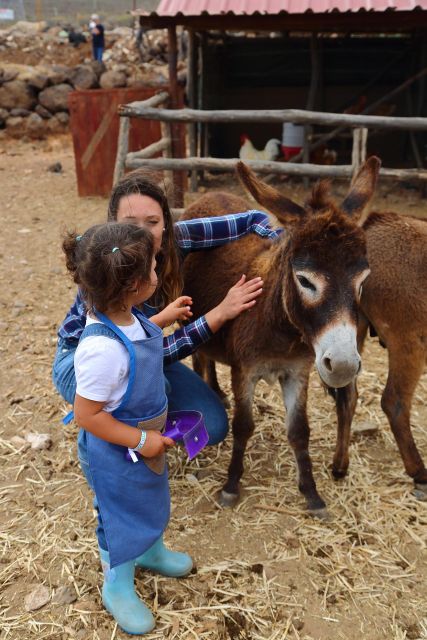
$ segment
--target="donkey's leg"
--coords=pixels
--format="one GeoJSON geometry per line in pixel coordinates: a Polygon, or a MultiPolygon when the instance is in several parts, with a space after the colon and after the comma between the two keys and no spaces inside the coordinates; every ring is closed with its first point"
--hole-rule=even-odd
{"type": "Polygon", "coordinates": [[[226,394],[221,389],[217,378],[215,361],[210,359],[204,354],[199,351],[192,355],[193,370],[205,381],[218,396],[226,408],[230,408],[230,404],[226,394]]]}
{"type": "Polygon", "coordinates": [[[206,375],[208,384],[221,400],[225,407],[228,408],[230,407],[230,403],[225,392],[221,388],[218,381],[217,377],[216,368],[216,364],[214,360],[207,359],[206,366],[206,375]]]}
{"type": "Polygon", "coordinates": [[[307,509],[321,518],[327,516],[325,503],[318,493],[312,470],[312,465],[309,453],[309,442],[310,430],[307,417],[307,391],[309,370],[304,362],[304,366],[298,367],[280,377],[279,379],[282,389],[286,412],[286,422],[288,439],[291,446],[297,463],[298,483],[298,488],[307,501],[307,509]]]}
{"type": "Polygon", "coordinates": [[[196,352],[192,354],[192,363],[194,372],[198,374],[200,377],[206,381],[206,372],[208,359],[204,354],[197,350],[196,352]]]}
{"type": "Polygon", "coordinates": [[[249,373],[239,368],[232,367],[231,373],[232,377],[232,387],[235,403],[234,415],[232,423],[233,441],[233,447],[231,461],[228,470],[228,478],[220,494],[219,501],[223,506],[234,506],[238,500],[239,494],[239,483],[244,471],[243,459],[247,444],[254,430],[254,423],[252,409],[253,397],[255,386],[255,380],[249,373]]]}
{"type": "Polygon", "coordinates": [[[417,489],[423,492],[427,499],[427,471],[419,453],[412,435],[410,424],[410,414],[413,395],[416,387],[425,365],[425,351],[418,340],[409,340],[407,335],[401,343],[387,342],[389,354],[389,372],[386,386],[381,399],[381,405],[388,418],[408,475],[413,478],[417,489]]]}
{"type": "MultiPolygon", "coordinates": [[[[332,474],[335,479],[343,478],[347,474],[349,463],[349,450],[351,431],[351,426],[356,408],[358,395],[356,378],[354,381],[345,387],[329,391],[334,398],[337,412],[337,440],[332,467],[332,474]]],[[[368,320],[360,312],[357,335],[358,352],[362,353],[363,348],[369,326],[368,320]]]]}
{"type": "Polygon", "coordinates": [[[356,381],[354,381],[345,387],[335,390],[334,393],[337,415],[337,439],[332,468],[332,474],[335,479],[339,479],[346,476],[349,464],[349,450],[351,430],[351,426],[355,411],[358,397],[356,381]]]}

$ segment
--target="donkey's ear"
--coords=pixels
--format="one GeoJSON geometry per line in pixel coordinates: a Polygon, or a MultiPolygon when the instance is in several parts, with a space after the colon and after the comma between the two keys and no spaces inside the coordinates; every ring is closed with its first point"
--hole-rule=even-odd
{"type": "Polygon", "coordinates": [[[374,193],[381,164],[380,158],[372,156],[363,164],[354,179],[347,195],[342,203],[341,208],[347,214],[361,223],[361,217],[364,210],[370,201],[374,193]]]}
{"type": "Polygon", "coordinates": [[[271,187],[257,178],[247,165],[242,162],[238,162],[236,169],[241,182],[257,202],[277,217],[280,222],[284,224],[291,223],[305,215],[304,208],[283,196],[279,191],[271,187]]]}

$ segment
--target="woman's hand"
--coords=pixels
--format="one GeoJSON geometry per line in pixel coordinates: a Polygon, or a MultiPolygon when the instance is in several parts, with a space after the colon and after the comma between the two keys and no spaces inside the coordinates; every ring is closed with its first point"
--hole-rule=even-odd
{"type": "Polygon", "coordinates": [[[217,331],[224,323],[236,317],[242,312],[252,308],[256,303],[256,299],[262,292],[263,279],[259,277],[246,281],[246,276],[242,275],[238,282],[230,289],[221,303],[216,307],[207,313],[205,317],[208,322],[209,326],[213,332],[217,331]]]}
{"type": "Polygon", "coordinates": [[[146,440],[143,446],[139,451],[143,457],[150,458],[158,456],[162,453],[168,448],[175,446],[175,441],[169,437],[163,436],[160,432],[153,430],[147,430],[146,440]]]}
{"type": "Polygon", "coordinates": [[[191,311],[192,299],[188,296],[180,296],[159,313],[151,317],[151,321],[158,325],[159,327],[164,328],[179,320],[183,321],[191,318],[193,314],[191,311]]]}

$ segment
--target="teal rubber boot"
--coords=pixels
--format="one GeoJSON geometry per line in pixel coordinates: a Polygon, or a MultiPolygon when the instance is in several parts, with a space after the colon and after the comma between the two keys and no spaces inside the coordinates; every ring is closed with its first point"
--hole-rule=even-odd
{"type": "Polygon", "coordinates": [[[113,617],[122,630],[131,635],[142,635],[151,631],[155,626],[155,621],[151,612],[136,595],[134,584],[135,564],[134,560],[122,564],[112,569],[110,567],[109,553],[101,548],[100,553],[104,577],[104,582],[102,592],[102,599],[104,607],[113,617]]]}
{"type": "Polygon", "coordinates": [[[182,577],[188,575],[193,567],[193,563],[191,557],[187,554],[179,552],[175,552],[167,549],[164,545],[163,540],[163,535],[144,553],[136,559],[136,566],[144,569],[148,569],[167,577],[182,577]]]}

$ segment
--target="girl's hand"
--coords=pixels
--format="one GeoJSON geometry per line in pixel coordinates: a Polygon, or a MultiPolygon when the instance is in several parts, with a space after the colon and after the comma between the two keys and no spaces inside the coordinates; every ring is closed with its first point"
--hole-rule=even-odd
{"type": "Polygon", "coordinates": [[[170,325],[179,320],[187,320],[191,318],[193,314],[189,306],[192,305],[192,299],[188,296],[180,296],[166,307],[160,312],[154,316],[151,317],[151,321],[158,325],[159,327],[163,328],[170,325]]]}
{"type": "Polygon", "coordinates": [[[141,455],[148,458],[156,457],[165,451],[169,447],[175,446],[175,441],[168,437],[163,436],[160,432],[153,430],[148,430],[146,440],[143,446],[140,450],[141,455]]]}
{"type": "Polygon", "coordinates": [[[230,320],[238,316],[242,312],[251,308],[256,304],[256,299],[262,292],[263,279],[259,277],[254,278],[246,282],[246,276],[242,275],[238,282],[230,289],[224,299],[218,306],[222,313],[225,321],[230,320]]]}

